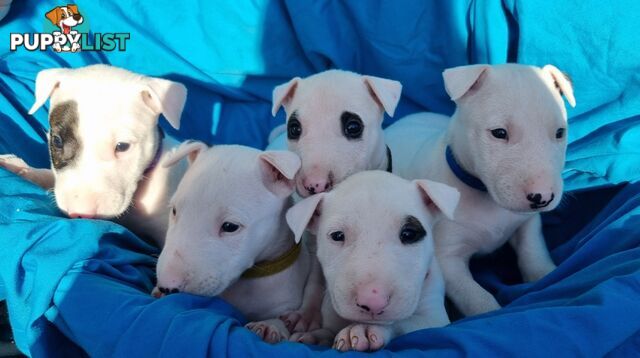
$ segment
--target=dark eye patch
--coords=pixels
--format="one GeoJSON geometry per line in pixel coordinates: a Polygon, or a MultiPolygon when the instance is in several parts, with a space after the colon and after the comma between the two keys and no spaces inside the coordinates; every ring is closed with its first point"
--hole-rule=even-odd
{"type": "Polygon", "coordinates": [[[406,245],[412,244],[420,241],[425,238],[427,234],[426,231],[422,225],[416,218],[412,216],[408,216],[405,221],[400,231],[399,236],[401,242],[406,245]]]}
{"type": "Polygon", "coordinates": [[[52,163],[54,168],[59,170],[73,163],[77,158],[80,152],[82,145],[78,132],[78,122],[79,118],[76,101],[67,101],[57,105],[50,110],[49,120],[50,124],[49,149],[52,163]]]}
{"type": "Polygon", "coordinates": [[[364,129],[364,125],[361,119],[357,114],[350,112],[343,112],[341,116],[341,121],[343,133],[346,138],[352,140],[361,138],[364,129]]]}

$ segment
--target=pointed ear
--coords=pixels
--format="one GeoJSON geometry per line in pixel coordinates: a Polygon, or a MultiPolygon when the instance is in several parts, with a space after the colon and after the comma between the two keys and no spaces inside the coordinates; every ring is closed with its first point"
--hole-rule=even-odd
{"type": "Polygon", "coordinates": [[[326,193],[320,193],[311,196],[299,202],[288,210],[286,214],[286,220],[295,237],[295,242],[299,243],[305,230],[308,230],[310,233],[315,234],[317,230],[318,220],[320,216],[321,203],[326,193]]]}
{"type": "Polygon", "coordinates": [[[274,88],[272,95],[272,116],[275,116],[281,106],[285,106],[290,102],[294,95],[299,82],[301,79],[300,77],[296,77],[284,84],[282,84],[274,88]]]}
{"type": "Polygon", "coordinates": [[[54,8],[45,14],[45,17],[51,21],[57,27],[60,20],[60,17],[59,12],[60,14],[59,7],[56,7],[54,8]]]}
{"type": "Polygon", "coordinates": [[[459,201],[460,195],[459,191],[457,189],[441,183],[424,179],[422,180],[414,180],[414,182],[420,191],[424,202],[428,209],[434,214],[441,213],[451,220],[454,218],[454,213],[459,201]]]}
{"type": "Polygon", "coordinates": [[[547,72],[552,78],[554,82],[556,87],[559,91],[561,96],[565,98],[571,107],[576,107],[576,102],[573,91],[572,83],[570,77],[559,69],[552,65],[547,65],[543,67],[543,71],[547,72]]]}
{"type": "Polygon", "coordinates": [[[267,151],[260,154],[258,158],[262,181],[267,189],[279,197],[285,198],[291,195],[295,189],[295,176],[300,168],[301,164],[299,157],[295,153],[288,151],[267,151]]]}
{"type": "Polygon", "coordinates": [[[190,166],[197,159],[198,155],[209,148],[205,143],[198,141],[189,140],[184,142],[167,157],[163,160],[162,167],[166,168],[170,167],[174,165],[185,157],[187,157],[190,166]]]}
{"type": "Polygon", "coordinates": [[[40,107],[42,107],[47,100],[60,85],[62,79],[72,70],[61,68],[54,68],[40,71],[36,77],[35,90],[35,101],[28,113],[31,115],[35,113],[40,107]]]}
{"type": "Polygon", "coordinates": [[[161,112],[174,129],[179,129],[180,125],[180,118],[186,101],[187,91],[186,87],[180,83],[158,78],[146,78],[144,87],[141,93],[143,101],[158,116],[161,112]]]}
{"type": "Polygon", "coordinates": [[[477,89],[481,84],[485,72],[490,69],[490,65],[470,65],[468,66],[461,66],[445,70],[443,73],[445,88],[450,97],[455,102],[473,89],[477,89]]]}
{"type": "Polygon", "coordinates": [[[402,84],[397,81],[371,76],[363,76],[365,83],[374,99],[378,102],[387,114],[391,117],[393,117],[396,108],[401,96],[402,88],[402,84]]]}

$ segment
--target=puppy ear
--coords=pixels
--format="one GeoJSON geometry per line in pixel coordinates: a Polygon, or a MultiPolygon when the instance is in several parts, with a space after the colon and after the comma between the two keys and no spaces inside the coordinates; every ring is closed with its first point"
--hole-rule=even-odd
{"type": "Polygon", "coordinates": [[[401,96],[402,88],[402,84],[397,81],[371,76],[363,76],[365,83],[374,99],[379,103],[387,114],[391,117],[393,117],[396,108],[401,96]]]}
{"type": "Polygon", "coordinates": [[[422,180],[414,180],[414,182],[417,186],[428,209],[433,213],[441,213],[451,220],[454,218],[454,213],[459,201],[460,195],[459,191],[457,189],[441,183],[424,179],[422,180]]]}
{"type": "Polygon", "coordinates": [[[79,14],[78,9],[78,7],[79,6],[70,4],[66,6],[68,7],[66,8],[70,9],[72,14],[79,14]]]}
{"type": "Polygon", "coordinates": [[[299,202],[288,210],[286,214],[286,220],[291,230],[293,231],[296,243],[299,243],[305,230],[307,230],[313,234],[316,234],[318,223],[319,216],[320,218],[321,203],[326,193],[320,193],[311,196],[299,202]]]}
{"type": "Polygon", "coordinates": [[[158,115],[162,113],[174,129],[179,129],[180,125],[180,118],[186,101],[187,91],[186,87],[180,83],[158,78],[146,78],[146,88],[142,90],[141,94],[144,102],[154,113],[158,115]]]}
{"type": "Polygon", "coordinates": [[[547,65],[543,67],[543,71],[547,72],[552,78],[556,87],[559,91],[560,95],[564,96],[567,101],[571,107],[576,107],[576,101],[574,96],[572,84],[569,76],[552,65],[547,65]]]}
{"type": "Polygon", "coordinates": [[[174,165],[185,157],[189,158],[188,159],[189,165],[192,165],[199,155],[202,152],[210,148],[204,143],[199,141],[189,140],[184,142],[168,156],[163,160],[162,167],[166,168],[170,167],[174,165]]]}
{"type": "Polygon", "coordinates": [[[274,88],[272,95],[272,116],[275,116],[281,106],[285,106],[290,102],[294,95],[299,82],[302,79],[299,77],[295,77],[288,82],[280,85],[274,88]]]}
{"type": "Polygon", "coordinates": [[[285,198],[291,195],[295,189],[295,176],[300,168],[301,164],[300,158],[295,153],[288,151],[266,151],[258,156],[262,180],[266,188],[277,196],[285,198]]]}
{"type": "Polygon", "coordinates": [[[36,77],[35,90],[35,101],[28,113],[31,115],[35,113],[40,107],[42,107],[47,100],[59,86],[62,78],[72,70],[60,68],[54,68],[56,69],[41,70],[36,77]]]}
{"type": "Polygon", "coordinates": [[[481,84],[483,76],[482,75],[491,67],[488,65],[470,65],[466,66],[461,66],[445,70],[443,73],[445,88],[450,97],[455,102],[473,89],[477,89],[481,84]]]}
{"type": "Polygon", "coordinates": [[[59,7],[56,7],[54,8],[45,14],[45,17],[51,21],[57,27],[60,20],[60,11],[59,7]]]}

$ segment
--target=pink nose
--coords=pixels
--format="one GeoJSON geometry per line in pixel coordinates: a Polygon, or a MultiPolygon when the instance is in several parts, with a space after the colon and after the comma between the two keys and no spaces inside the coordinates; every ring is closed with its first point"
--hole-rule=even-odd
{"type": "Polygon", "coordinates": [[[303,185],[308,194],[312,195],[330,190],[332,187],[332,183],[327,176],[306,176],[303,181],[303,185]]]}
{"type": "Polygon", "coordinates": [[[358,287],[356,295],[356,305],[362,310],[370,313],[376,315],[382,314],[385,308],[388,306],[390,297],[388,291],[381,286],[376,284],[370,284],[358,287]]]}
{"type": "Polygon", "coordinates": [[[78,212],[70,212],[69,215],[70,218],[81,219],[81,218],[88,219],[92,219],[96,217],[96,215],[95,210],[93,213],[85,212],[80,213],[78,212]]]}
{"type": "Polygon", "coordinates": [[[67,201],[68,205],[67,211],[70,218],[79,218],[92,219],[97,216],[97,209],[98,203],[97,199],[94,194],[88,193],[90,194],[78,195],[74,195],[71,199],[67,201]]]}

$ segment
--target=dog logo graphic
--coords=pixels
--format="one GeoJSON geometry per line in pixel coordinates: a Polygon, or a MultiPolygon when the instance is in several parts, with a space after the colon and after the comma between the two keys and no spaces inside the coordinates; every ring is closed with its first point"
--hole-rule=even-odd
{"type": "MultiPolygon", "coordinates": [[[[53,32],[56,34],[72,35],[77,34],[77,31],[73,30],[73,27],[77,26],[83,23],[84,19],[78,10],[78,6],[69,4],[65,6],[58,6],[46,13],[45,17],[51,21],[54,25],[60,29],[60,32],[53,32]]],[[[79,51],[81,47],[79,43],[75,42],[70,46],[66,44],[63,48],[58,42],[52,46],[55,51],[59,52],[63,51],[67,52],[69,51],[74,52],[79,51]]]]}

